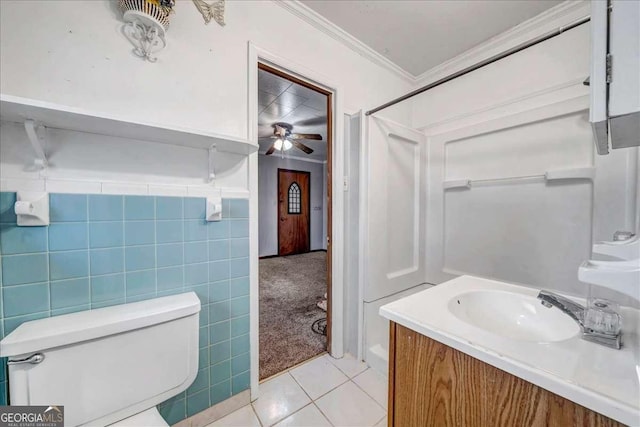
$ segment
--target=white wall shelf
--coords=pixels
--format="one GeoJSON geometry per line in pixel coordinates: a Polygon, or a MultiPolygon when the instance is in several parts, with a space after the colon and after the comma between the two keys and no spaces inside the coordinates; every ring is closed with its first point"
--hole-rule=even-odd
{"type": "Polygon", "coordinates": [[[0,94],[0,120],[4,121],[22,123],[31,120],[47,128],[68,130],[168,144],[201,149],[209,149],[215,145],[217,152],[227,152],[245,155],[258,151],[258,145],[244,139],[198,130],[140,122],[133,122],[123,118],[41,101],[8,95],[0,94]]]}

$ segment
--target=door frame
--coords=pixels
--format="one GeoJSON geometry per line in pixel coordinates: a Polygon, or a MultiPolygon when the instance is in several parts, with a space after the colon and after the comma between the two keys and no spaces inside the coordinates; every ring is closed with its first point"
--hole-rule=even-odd
{"type": "Polygon", "coordinates": [[[280,183],[280,172],[290,172],[304,174],[308,176],[308,182],[307,211],[308,215],[307,228],[308,246],[305,253],[310,252],[311,248],[311,205],[310,201],[311,187],[311,172],[307,171],[303,171],[291,169],[280,168],[276,169],[278,174],[277,185],[278,213],[277,232],[278,256],[282,256],[280,253],[280,231],[281,223],[280,218],[281,214],[280,210],[281,208],[281,204],[279,199],[280,183]]]}
{"type": "MultiPolygon", "coordinates": [[[[333,197],[333,189],[343,188],[344,176],[344,123],[343,90],[339,84],[314,70],[297,63],[295,58],[285,58],[263,49],[248,41],[248,112],[247,133],[249,141],[258,146],[258,64],[262,63],[310,85],[322,88],[331,93],[332,100],[329,104],[331,111],[329,124],[331,131],[328,136],[331,140],[327,147],[333,155],[327,162],[327,174],[331,177],[327,183],[327,195],[332,194],[331,202],[328,206],[328,218],[327,231],[332,240],[328,243],[328,274],[331,280],[331,295],[328,295],[328,305],[332,310],[326,314],[331,323],[328,327],[327,340],[330,354],[337,359],[343,357],[344,321],[343,317],[344,287],[343,279],[344,273],[344,237],[338,228],[344,225],[344,208],[343,197],[333,197]]],[[[259,398],[259,330],[258,235],[258,152],[249,155],[248,164],[248,180],[250,195],[250,225],[249,229],[250,241],[250,307],[251,401],[259,398]]]]}
{"type": "MultiPolygon", "coordinates": [[[[327,191],[327,274],[326,280],[327,304],[326,350],[333,355],[332,351],[333,299],[332,267],[333,263],[332,257],[334,252],[333,250],[332,205],[333,198],[332,189],[332,174],[334,130],[333,125],[333,92],[307,80],[304,77],[295,75],[292,71],[286,71],[263,60],[258,60],[257,68],[271,73],[290,81],[327,96],[327,159],[326,163],[327,167],[326,179],[327,191]]],[[[256,85],[256,97],[258,88],[256,85]]]]}

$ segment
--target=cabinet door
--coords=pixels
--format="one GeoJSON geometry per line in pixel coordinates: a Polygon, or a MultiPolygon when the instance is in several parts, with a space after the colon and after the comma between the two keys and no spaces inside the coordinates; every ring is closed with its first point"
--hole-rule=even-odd
{"type": "Polygon", "coordinates": [[[461,352],[392,322],[391,326],[389,404],[389,426],[405,427],[450,426],[480,427],[491,426],[524,426],[535,427],[558,426],[612,426],[620,427],[622,424],[579,405],[461,352]]]}
{"type": "Polygon", "coordinates": [[[597,151],[599,155],[608,154],[609,150],[608,145],[608,125],[607,116],[608,90],[607,83],[608,25],[608,1],[592,1],[591,6],[591,48],[590,81],[590,121],[592,128],[597,151]]]}
{"type": "Polygon", "coordinates": [[[600,1],[594,0],[591,4],[591,51],[590,92],[591,96],[590,117],[598,154],[609,154],[609,133],[612,149],[640,146],[640,1],[618,0],[600,1]]]}
{"type": "Polygon", "coordinates": [[[609,106],[611,145],[613,149],[640,146],[640,1],[614,0],[611,3],[611,9],[609,29],[609,40],[611,60],[611,80],[609,86],[609,106]]]}

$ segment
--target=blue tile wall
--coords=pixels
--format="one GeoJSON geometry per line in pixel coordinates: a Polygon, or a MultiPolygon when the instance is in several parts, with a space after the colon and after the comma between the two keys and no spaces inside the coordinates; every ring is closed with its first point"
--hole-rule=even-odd
{"type": "MultiPolygon", "coordinates": [[[[194,290],[201,300],[199,368],[197,378],[188,390],[159,405],[160,412],[170,425],[249,388],[249,276],[248,200],[223,199],[223,221],[205,222],[205,198],[58,194],[50,194],[51,225],[47,227],[17,227],[13,208],[16,193],[0,192],[0,339],[26,321],[194,290]]],[[[6,360],[0,358],[0,405],[7,402],[6,360]]]]}

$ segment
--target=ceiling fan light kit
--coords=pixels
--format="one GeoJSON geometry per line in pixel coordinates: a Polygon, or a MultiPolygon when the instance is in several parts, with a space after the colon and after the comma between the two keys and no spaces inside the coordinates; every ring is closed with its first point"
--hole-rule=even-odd
{"type": "Polygon", "coordinates": [[[314,150],[300,142],[300,140],[322,140],[322,135],[318,134],[312,134],[292,133],[293,127],[290,123],[279,122],[272,125],[274,130],[273,134],[270,138],[275,139],[275,140],[265,154],[270,156],[275,151],[285,151],[290,149],[294,146],[307,154],[311,154],[314,150]]]}
{"type": "Polygon", "coordinates": [[[279,138],[274,142],[274,146],[276,150],[280,151],[284,151],[289,150],[293,146],[291,142],[290,141],[285,139],[285,140],[279,138]]]}

